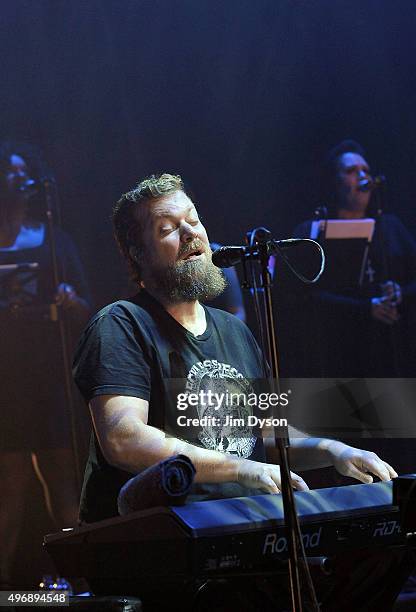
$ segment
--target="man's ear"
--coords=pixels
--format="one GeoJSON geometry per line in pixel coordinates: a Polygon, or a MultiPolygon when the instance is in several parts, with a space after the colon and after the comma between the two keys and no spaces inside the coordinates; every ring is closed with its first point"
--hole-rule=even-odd
{"type": "MultiPolygon", "coordinates": [[[[140,274],[141,267],[142,261],[142,252],[137,246],[131,245],[128,250],[130,259],[135,262],[136,266],[135,273],[135,275],[140,274]]],[[[144,288],[144,284],[143,281],[139,281],[139,285],[144,288]]]]}

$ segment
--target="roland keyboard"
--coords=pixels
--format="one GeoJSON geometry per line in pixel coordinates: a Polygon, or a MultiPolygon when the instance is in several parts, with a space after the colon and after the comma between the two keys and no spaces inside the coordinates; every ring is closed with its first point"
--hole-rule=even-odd
{"type": "MultiPolygon", "coordinates": [[[[110,582],[115,593],[120,580],[123,584],[122,592],[131,592],[131,584],[161,584],[161,580],[168,578],[170,582],[234,573],[274,571],[287,559],[287,545],[281,495],[261,495],[251,497],[226,499],[193,503],[180,507],[156,508],[79,527],[69,531],[46,536],[45,544],[61,575],[83,577],[100,592],[97,582],[108,587],[110,582]]],[[[399,507],[393,504],[392,482],[378,483],[294,492],[306,553],[308,557],[334,556],[349,550],[404,545],[407,541],[406,534],[401,528],[399,507]]]]}

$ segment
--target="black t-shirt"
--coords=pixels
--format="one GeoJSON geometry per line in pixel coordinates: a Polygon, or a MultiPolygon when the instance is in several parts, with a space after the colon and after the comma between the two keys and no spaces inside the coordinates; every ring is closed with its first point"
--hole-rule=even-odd
{"type": "MultiPolygon", "coordinates": [[[[137,397],[149,401],[149,424],[203,447],[218,450],[254,460],[265,461],[263,441],[254,432],[231,427],[206,425],[198,428],[190,427],[173,428],[180,413],[177,409],[177,392],[183,392],[200,397],[200,391],[225,391],[248,394],[254,391],[255,381],[263,377],[262,357],[257,343],[245,324],[229,313],[204,306],[207,324],[205,332],[199,336],[195,336],[181,325],[150,295],[143,291],[130,300],[116,302],[102,309],[90,322],[81,338],[75,357],[74,368],[75,381],[87,402],[98,395],[120,395],[137,397]]],[[[87,465],[81,501],[80,518],[89,522],[117,515],[116,502],[119,489],[131,475],[109,465],[103,457],[94,433],[87,465]]],[[[193,485],[191,499],[208,499],[253,493],[236,483],[193,485]]],[[[233,409],[228,407],[214,408],[199,404],[185,408],[181,414],[198,418],[233,409]]],[[[253,410],[246,406],[247,415],[253,410]]]]}

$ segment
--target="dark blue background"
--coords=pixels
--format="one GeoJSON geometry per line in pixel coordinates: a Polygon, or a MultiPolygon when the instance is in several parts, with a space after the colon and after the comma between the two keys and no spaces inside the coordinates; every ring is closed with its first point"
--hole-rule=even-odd
{"type": "Polygon", "coordinates": [[[1,65],[0,138],[16,137],[41,144],[56,173],[60,187],[64,225],[78,242],[98,305],[117,297],[125,288],[124,268],[113,244],[109,217],[112,203],[141,176],[159,170],[179,172],[191,183],[212,239],[232,243],[241,240],[244,231],[255,225],[269,225],[278,237],[284,237],[311,212],[322,195],[318,168],[327,149],[341,139],[349,136],[363,142],[374,170],[386,174],[389,180],[389,204],[416,234],[416,216],[414,212],[414,158],[416,150],[415,24],[416,4],[411,0],[347,0],[83,0],[21,0],[1,4],[0,59],[1,65]]]}

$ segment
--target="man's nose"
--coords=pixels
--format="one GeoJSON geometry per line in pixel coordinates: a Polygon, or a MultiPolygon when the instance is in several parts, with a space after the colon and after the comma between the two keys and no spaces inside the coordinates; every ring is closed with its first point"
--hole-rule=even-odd
{"type": "Polygon", "coordinates": [[[193,240],[197,235],[197,234],[194,229],[191,225],[186,222],[182,224],[180,237],[183,242],[189,242],[193,240]]]}

